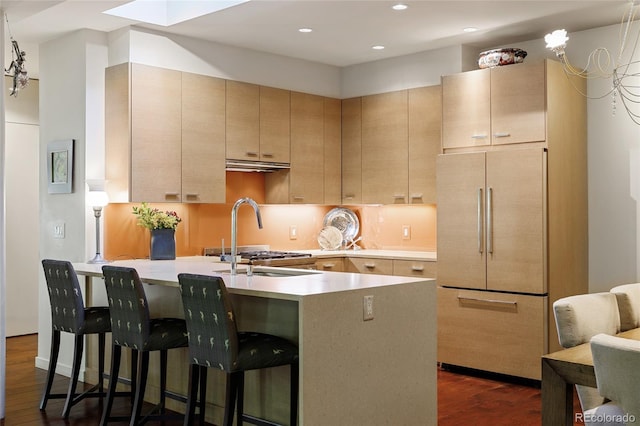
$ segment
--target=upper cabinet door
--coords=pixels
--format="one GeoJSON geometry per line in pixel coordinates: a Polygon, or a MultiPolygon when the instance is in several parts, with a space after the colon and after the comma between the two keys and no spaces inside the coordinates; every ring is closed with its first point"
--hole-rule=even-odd
{"type": "Polygon", "coordinates": [[[441,150],[441,89],[438,85],[408,90],[408,172],[409,204],[436,204],[436,159],[441,150]]]}
{"type": "Polygon", "coordinates": [[[182,110],[182,201],[198,203],[224,203],[226,187],[225,162],[225,83],[223,79],[189,73],[182,73],[182,110]]]}
{"type": "Polygon", "coordinates": [[[259,161],[260,157],[260,86],[242,82],[226,80],[226,159],[259,161]]]}
{"type": "Polygon", "coordinates": [[[484,146],[491,144],[491,69],[483,69],[442,77],[442,134],[443,148],[456,148],[461,147],[484,146]]]}
{"type": "Polygon", "coordinates": [[[362,97],[362,203],[403,204],[407,203],[408,197],[408,113],[407,90],[403,90],[383,94],[366,96],[362,97]]]}
{"type": "Polygon", "coordinates": [[[181,105],[182,76],[180,71],[171,70],[136,64],[131,64],[131,202],[146,202],[181,201],[181,123],[182,118],[181,105]]]}
{"type": "Polygon", "coordinates": [[[545,61],[534,61],[533,62],[491,69],[491,106],[492,128],[492,145],[532,142],[542,142],[546,141],[545,112],[545,61]]]}
{"type": "Polygon", "coordinates": [[[290,163],[290,91],[279,89],[261,86],[259,90],[260,95],[259,118],[260,150],[260,160],[269,162],[290,163]]]}
{"type": "Polygon", "coordinates": [[[296,92],[291,92],[291,160],[289,203],[320,204],[324,203],[324,97],[296,92]]]}
{"type": "Polygon", "coordinates": [[[342,126],[341,130],[342,136],[342,203],[347,204],[360,204],[362,200],[362,97],[347,99],[342,100],[342,126]]]}
{"type": "Polygon", "coordinates": [[[455,148],[511,144],[546,141],[546,115],[545,62],[541,61],[473,71],[442,77],[443,99],[443,149],[455,148]]]}
{"type": "Polygon", "coordinates": [[[324,204],[341,204],[341,137],[341,101],[338,99],[328,98],[324,98],[324,204]]]}

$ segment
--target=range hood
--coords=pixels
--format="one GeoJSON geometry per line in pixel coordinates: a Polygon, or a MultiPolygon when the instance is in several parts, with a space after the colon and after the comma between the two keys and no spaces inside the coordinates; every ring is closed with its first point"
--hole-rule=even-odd
{"type": "Polygon", "coordinates": [[[226,162],[226,171],[255,172],[271,172],[286,169],[290,169],[290,163],[263,162],[259,161],[235,160],[231,160],[227,159],[226,162]]]}

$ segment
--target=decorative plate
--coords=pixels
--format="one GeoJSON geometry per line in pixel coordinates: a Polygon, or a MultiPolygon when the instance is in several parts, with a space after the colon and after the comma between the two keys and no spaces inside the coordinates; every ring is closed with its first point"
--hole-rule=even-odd
{"type": "Polygon", "coordinates": [[[354,239],[357,235],[359,231],[359,221],[355,213],[351,209],[337,207],[331,210],[324,216],[323,226],[332,226],[338,229],[342,234],[343,241],[349,241],[354,239]]]}
{"type": "Polygon", "coordinates": [[[336,250],[340,248],[342,244],[343,238],[341,231],[337,228],[332,226],[325,226],[321,231],[317,239],[320,246],[323,250],[336,250]]]}

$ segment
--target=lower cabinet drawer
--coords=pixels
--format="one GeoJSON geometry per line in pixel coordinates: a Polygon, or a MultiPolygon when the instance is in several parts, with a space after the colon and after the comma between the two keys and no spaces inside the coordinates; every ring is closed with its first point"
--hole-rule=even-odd
{"type": "Polygon", "coordinates": [[[436,267],[437,263],[432,261],[422,261],[400,260],[393,260],[393,275],[402,276],[436,278],[436,267]]]}
{"type": "Polygon", "coordinates": [[[365,258],[354,258],[345,259],[345,268],[347,272],[367,273],[372,274],[389,275],[393,274],[393,259],[365,258]]]}
{"type": "Polygon", "coordinates": [[[438,287],[438,361],[443,363],[538,380],[541,380],[541,356],[547,352],[547,296],[534,296],[482,291],[454,289],[438,287]]]}
{"type": "Polygon", "coordinates": [[[324,258],[316,260],[316,269],[320,271],[344,272],[344,258],[340,257],[335,258],[324,258]]]}

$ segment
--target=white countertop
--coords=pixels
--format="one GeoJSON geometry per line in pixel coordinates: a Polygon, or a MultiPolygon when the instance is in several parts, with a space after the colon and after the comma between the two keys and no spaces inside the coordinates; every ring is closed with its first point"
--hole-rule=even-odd
{"type": "MultiPolygon", "coordinates": [[[[242,273],[231,277],[229,273],[230,264],[217,262],[210,258],[201,256],[180,257],[175,260],[156,260],[152,261],[144,259],[115,261],[109,265],[134,267],[143,281],[149,284],[176,286],[178,273],[188,273],[221,276],[230,292],[233,293],[288,300],[300,300],[304,297],[329,293],[421,282],[435,284],[435,280],[419,278],[352,273],[309,271],[309,274],[283,277],[248,276],[242,273]]],[[[73,265],[79,275],[102,277],[102,265],[82,263],[74,263],[73,265]]],[[[254,267],[254,271],[262,270],[280,272],[293,271],[287,268],[254,267]]],[[[246,270],[246,265],[238,265],[238,271],[246,270]]]]}

